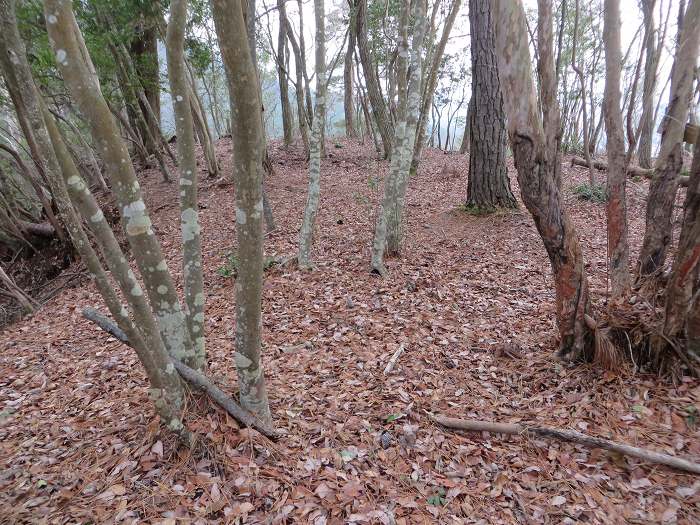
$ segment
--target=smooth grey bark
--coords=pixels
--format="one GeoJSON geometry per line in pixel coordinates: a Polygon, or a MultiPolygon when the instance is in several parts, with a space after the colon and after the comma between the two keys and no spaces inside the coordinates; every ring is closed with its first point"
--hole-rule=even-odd
{"type": "MultiPolygon", "coordinates": [[[[292,112],[289,97],[289,80],[286,73],[289,62],[288,58],[287,35],[287,27],[285,23],[280,23],[278,33],[277,69],[279,86],[283,128],[283,142],[285,146],[289,146],[292,142],[293,138],[293,123],[292,112]]],[[[282,9],[285,0],[277,0],[278,10],[282,9]]]]}
{"type": "MultiPolygon", "coordinates": [[[[175,116],[180,175],[179,181],[180,191],[180,222],[183,246],[182,251],[183,283],[187,324],[197,355],[205,356],[205,298],[203,284],[202,261],[198,207],[198,183],[194,136],[194,126],[187,72],[184,57],[184,40],[187,15],[187,0],[172,0],[169,20],[166,36],[166,52],[171,94],[175,116]]],[[[206,363],[200,362],[201,369],[206,363]]]]}
{"type": "Polygon", "coordinates": [[[679,183],[679,176],[682,165],[682,140],[690,103],[700,40],[700,0],[691,0],[684,18],[682,33],[679,37],[679,43],[673,66],[670,93],[670,101],[663,124],[661,144],[648,194],[646,210],[646,226],[644,238],[639,258],[639,276],[643,277],[661,270],[665,262],[668,249],[672,243],[672,218],[675,199],[679,183]]]}
{"type": "Polygon", "coordinates": [[[421,48],[425,36],[427,3],[423,0],[413,2],[412,15],[414,22],[410,51],[408,45],[409,5],[403,6],[400,25],[401,35],[401,47],[398,54],[399,99],[398,118],[394,127],[393,152],[391,158],[390,170],[384,185],[385,192],[375,229],[371,261],[372,271],[384,276],[387,272],[383,261],[385,253],[394,256],[399,254],[403,237],[403,214],[405,206],[405,198],[415,143],[419,116],[421,97],[422,65],[421,48]]]}
{"type": "Polygon", "coordinates": [[[624,138],[620,100],[620,81],[622,61],[621,50],[621,24],[619,0],[605,0],[604,14],[605,76],[604,110],[607,138],[606,144],[608,161],[606,214],[607,219],[608,255],[609,276],[613,300],[618,300],[624,297],[631,288],[631,277],[629,269],[629,253],[627,229],[626,193],[627,163],[624,148],[624,138]]]}
{"type": "Polygon", "coordinates": [[[429,71],[427,74],[422,95],[421,105],[412,162],[412,170],[416,171],[422,154],[422,150],[426,142],[425,138],[427,125],[428,113],[429,113],[438,79],[439,71],[443,55],[455,21],[460,9],[462,0],[452,0],[450,10],[444,23],[442,33],[439,41],[433,53],[429,71]]]}
{"type": "Polygon", "coordinates": [[[310,154],[309,135],[309,127],[308,118],[304,104],[304,77],[303,70],[302,53],[288,19],[284,0],[279,0],[278,4],[279,18],[279,23],[285,27],[285,33],[292,47],[295,60],[296,87],[295,87],[297,110],[297,115],[300,133],[307,158],[310,154]]]}
{"type": "Polygon", "coordinates": [[[410,14],[410,5],[407,1],[401,6],[398,29],[399,39],[396,65],[398,81],[397,85],[398,99],[393,145],[394,150],[391,156],[389,172],[384,182],[384,195],[380,210],[377,217],[371,255],[371,268],[373,272],[383,276],[388,275],[383,261],[386,248],[388,221],[387,213],[398,199],[398,180],[402,157],[405,149],[407,138],[407,124],[408,90],[407,81],[409,49],[408,30],[410,14]]]}
{"type": "MultiPolygon", "coordinates": [[[[91,254],[86,253],[88,266],[95,272],[98,288],[110,311],[135,340],[134,348],[147,373],[151,386],[148,393],[167,427],[191,443],[190,435],[182,422],[182,413],[185,402],[185,390],[171,362],[154,317],[141,288],[112,230],[94,197],[81,178],[63,141],[53,118],[45,110],[44,118],[63,176],[70,200],[88,224],[101,251],[106,264],[121,290],[128,306],[122,306],[108,282],[101,266],[91,254]],[[131,309],[134,321],[128,316],[131,309]]],[[[90,245],[86,239],[77,239],[79,249],[90,245]]]]}
{"type": "Polygon", "coordinates": [[[389,207],[385,210],[387,222],[387,239],[386,246],[387,254],[394,256],[400,254],[403,237],[403,217],[405,209],[405,199],[416,137],[416,132],[419,116],[423,80],[422,51],[426,30],[427,20],[427,0],[416,0],[413,4],[412,18],[414,25],[410,53],[409,74],[407,96],[406,123],[406,141],[404,150],[401,154],[400,165],[397,180],[397,199],[392,199],[389,207]]]}
{"type": "Polygon", "coordinates": [[[316,215],[318,211],[320,190],[320,178],[322,143],[323,138],[322,127],[325,126],[326,96],[327,89],[326,76],[325,10],[324,0],[314,0],[314,9],[316,25],[315,59],[316,87],[316,102],[310,139],[309,176],[309,181],[307,197],[302,224],[299,236],[298,263],[300,268],[309,268],[311,264],[311,252],[316,215]]]}
{"type": "Polygon", "coordinates": [[[488,212],[500,208],[516,208],[517,203],[511,190],[506,163],[506,138],[505,115],[495,52],[493,20],[490,3],[470,0],[469,5],[472,69],[472,94],[469,129],[470,150],[466,206],[488,212]]]}
{"type": "Polygon", "coordinates": [[[264,144],[257,72],[251,54],[244,17],[244,8],[241,0],[211,0],[216,30],[229,84],[234,164],[235,206],[239,269],[235,287],[236,301],[236,351],[234,355],[238,374],[241,405],[252,412],[265,423],[271,423],[271,417],[261,359],[261,304],[263,269],[263,200],[262,192],[264,144]]]}
{"type": "Polygon", "coordinates": [[[589,121],[586,92],[586,88],[584,74],[581,65],[577,64],[577,47],[579,36],[579,27],[580,11],[579,0],[575,0],[574,30],[572,42],[571,65],[579,80],[580,92],[581,100],[583,136],[583,153],[589,165],[589,185],[593,186],[595,182],[593,168],[591,164],[589,121]]]}
{"type": "Polygon", "coordinates": [[[100,144],[102,157],[121,211],[122,222],[150,301],[156,315],[164,343],[170,354],[197,369],[204,361],[204,356],[195,352],[176,290],[143,200],[139,184],[125,144],[120,138],[119,130],[103,97],[90,58],[85,49],[72,10],[72,2],[59,0],[45,0],[44,8],[49,36],[60,72],[74,101],[88,121],[95,143],[100,144]]]}
{"type": "Polygon", "coordinates": [[[357,138],[357,133],[355,126],[355,114],[353,90],[353,56],[356,45],[355,22],[355,12],[353,4],[353,0],[348,0],[350,11],[350,18],[348,32],[348,43],[344,61],[344,104],[345,132],[347,137],[352,138],[357,138]]]}

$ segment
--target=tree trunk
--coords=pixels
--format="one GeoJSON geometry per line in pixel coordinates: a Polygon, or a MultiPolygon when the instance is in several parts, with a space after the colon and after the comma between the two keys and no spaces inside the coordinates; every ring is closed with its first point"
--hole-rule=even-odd
{"type": "Polygon", "coordinates": [[[641,0],[646,34],[646,39],[644,43],[646,57],[645,58],[642,100],[642,116],[639,123],[640,131],[638,146],[638,164],[644,168],[652,168],[652,162],[651,156],[654,128],[653,113],[654,95],[656,86],[657,68],[655,35],[654,8],[656,0],[641,0]]]}
{"type": "MultiPolygon", "coordinates": [[[[432,102],[439,75],[439,71],[446,45],[449,39],[455,21],[460,9],[462,0],[453,0],[449,12],[445,21],[440,39],[433,53],[430,69],[425,81],[425,85],[423,91],[419,118],[412,161],[412,170],[416,171],[422,154],[422,150],[426,141],[425,139],[428,115],[432,102]]],[[[504,138],[505,141],[505,132],[503,132],[504,138]]]]}
{"type": "MultiPolygon", "coordinates": [[[[194,125],[187,72],[184,60],[184,40],[187,15],[187,0],[172,0],[169,20],[166,36],[166,52],[171,94],[175,116],[180,175],[179,181],[182,243],[183,287],[186,307],[185,312],[189,331],[191,335],[197,356],[205,357],[205,301],[202,271],[202,259],[198,210],[198,183],[194,136],[194,125]]],[[[197,363],[199,370],[207,364],[203,361],[197,363]]]]}
{"type": "Polygon", "coordinates": [[[518,206],[511,190],[506,163],[506,140],[505,117],[495,54],[493,21],[490,3],[477,0],[469,0],[469,9],[472,64],[472,108],[469,127],[470,135],[469,173],[466,206],[489,212],[499,208],[514,208],[518,206]]]}
{"type": "Polygon", "coordinates": [[[350,18],[348,32],[348,46],[345,54],[344,67],[344,104],[345,130],[347,138],[357,138],[357,132],[355,128],[354,119],[355,112],[353,94],[353,55],[356,44],[356,35],[355,33],[356,25],[354,17],[354,11],[353,0],[348,0],[350,8],[350,18]]]}
{"type": "Polygon", "coordinates": [[[585,318],[590,310],[587,278],[578,237],[570,217],[562,205],[559,143],[560,132],[553,57],[551,7],[550,0],[539,0],[538,19],[539,49],[538,65],[543,115],[540,120],[531,69],[524,9],[520,0],[492,0],[494,7],[496,53],[509,133],[523,201],[533,217],[550,259],[556,287],[556,311],[560,337],[560,355],[567,358],[592,357],[593,334],[587,326],[585,318]]]}
{"type": "MultiPolygon", "coordinates": [[[[399,97],[405,99],[399,112],[399,120],[395,128],[394,149],[391,159],[392,166],[385,182],[385,193],[375,232],[372,254],[372,270],[382,275],[387,274],[383,262],[384,251],[392,257],[400,253],[403,236],[403,216],[405,205],[405,198],[415,143],[421,99],[422,66],[421,47],[425,38],[427,1],[419,0],[413,3],[413,20],[415,21],[409,55],[410,61],[408,65],[409,76],[406,87],[406,70],[403,64],[399,73],[401,91],[399,97]]],[[[399,55],[404,65],[408,38],[407,34],[402,38],[404,49],[399,55]]],[[[408,5],[406,5],[404,15],[408,27],[408,5]]]]}
{"type": "Polygon", "coordinates": [[[299,129],[307,158],[310,153],[308,121],[304,104],[304,80],[302,60],[302,52],[297,41],[286,14],[285,1],[279,0],[278,5],[280,24],[285,26],[285,33],[292,47],[295,60],[296,86],[296,99],[299,129]]]}
{"type": "Polygon", "coordinates": [[[383,97],[368,44],[367,27],[367,0],[355,0],[356,10],[356,35],[358,48],[370,104],[376,125],[382,140],[385,158],[389,158],[392,150],[392,141],[394,134],[394,127],[389,115],[386,102],[383,97]]]}
{"type": "Polygon", "coordinates": [[[700,39],[700,0],[691,0],[686,13],[680,40],[673,66],[670,101],[664,121],[659,155],[656,161],[655,170],[650,186],[646,209],[646,228],[642,247],[639,258],[639,277],[648,276],[662,269],[666,259],[667,251],[672,242],[672,216],[678,184],[678,176],[682,167],[682,141],[689,108],[700,39]]]}
{"type": "Polygon", "coordinates": [[[320,171],[322,144],[322,128],[325,124],[326,99],[326,76],[325,13],[324,0],[314,0],[316,27],[315,70],[317,79],[316,92],[316,100],[310,144],[309,173],[309,182],[307,198],[299,239],[298,264],[300,268],[307,268],[311,266],[311,251],[315,221],[318,209],[320,189],[320,171]]]}
{"type": "Polygon", "coordinates": [[[580,15],[579,0],[575,0],[575,16],[572,49],[572,60],[571,62],[572,68],[578,77],[580,86],[582,114],[583,136],[583,144],[584,156],[589,163],[589,185],[593,186],[595,182],[593,169],[590,165],[591,154],[589,140],[589,122],[587,105],[586,100],[586,89],[584,75],[580,65],[576,63],[576,54],[578,39],[578,30],[580,15]]]}
{"type": "MultiPolygon", "coordinates": [[[[666,293],[664,334],[671,338],[685,336],[687,322],[692,321],[693,314],[690,309],[693,299],[693,294],[697,292],[699,284],[698,279],[698,271],[700,267],[700,149],[696,140],[688,188],[684,205],[684,213],[678,247],[666,293]]],[[[689,339],[692,339],[692,329],[690,325],[687,331],[689,339]]]]}
{"type": "Polygon", "coordinates": [[[82,40],[72,10],[72,3],[59,0],[45,0],[45,10],[47,18],[56,19],[56,23],[48,23],[47,27],[57,60],[58,67],[70,94],[78,107],[89,123],[94,141],[103,146],[103,159],[120,208],[124,229],[155,312],[164,342],[170,354],[195,368],[204,361],[204,356],[197,355],[193,346],[176,290],[143,200],[138,181],[125,144],[120,140],[119,130],[103,97],[90,58],[81,45],[82,40]]]}
{"type": "Polygon", "coordinates": [[[138,78],[143,88],[148,107],[145,106],[143,102],[139,102],[144,112],[150,110],[153,114],[154,119],[149,123],[152,136],[157,137],[160,133],[160,99],[159,64],[157,44],[157,31],[155,26],[151,24],[146,27],[137,28],[136,37],[131,43],[130,51],[138,78]]]}
{"type": "Polygon", "coordinates": [[[235,208],[239,267],[235,290],[236,296],[236,352],[234,356],[238,373],[241,405],[252,412],[265,423],[272,423],[261,360],[261,304],[263,269],[263,244],[262,159],[264,152],[261,107],[257,74],[248,40],[242,0],[213,0],[212,5],[216,30],[228,80],[231,105],[235,192],[235,208]]]}
{"type": "MultiPolygon", "coordinates": [[[[283,141],[286,148],[292,143],[293,137],[293,124],[292,113],[289,98],[289,81],[287,75],[287,70],[289,63],[287,59],[287,39],[286,24],[280,23],[278,35],[278,67],[277,67],[283,128],[283,141]]],[[[278,10],[282,9],[280,4],[284,4],[284,0],[277,0],[278,10]]]]}
{"type": "Polygon", "coordinates": [[[627,233],[626,190],[626,161],[620,104],[620,81],[622,60],[620,31],[621,25],[619,0],[605,0],[604,15],[604,35],[606,76],[605,77],[604,108],[607,137],[607,155],[608,159],[606,212],[607,219],[608,255],[609,276],[613,300],[618,300],[624,297],[630,289],[631,279],[629,268],[629,251],[627,233]]]}

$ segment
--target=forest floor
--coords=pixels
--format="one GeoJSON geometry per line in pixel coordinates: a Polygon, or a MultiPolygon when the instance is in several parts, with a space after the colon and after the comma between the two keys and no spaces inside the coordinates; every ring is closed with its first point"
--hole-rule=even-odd
{"type": "MultiPolygon", "coordinates": [[[[34,315],[5,328],[0,337],[0,523],[401,523],[699,523],[700,483],[694,477],[632,459],[561,442],[482,434],[459,434],[432,424],[429,412],[501,422],[530,422],[569,428],[684,457],[699,459],[700,382],[686,378],[675,385],[633,370],[611,373],[589,365],[568,365],[555,359],[554,295],[548,259],[533,222],[524,208],[485,216],[467,215],[460,207],[466,196],[467,158],[429,150],[408,191],[405,247],[402,258],[390,260],[388,279],[369,274],[369,251],[380,188],[375,179],[388,171],[367,146],[330,140],[322,169],[322,190],[313,255],[317,269],[310,272],[275,266],[266,272],[264,290],[264,366],[275,424],[288,435],[275,443],[239,426],[208,400],[192,397],[188,418],[191,427],[207,437],[205,448],[193,456],[160,427],[147,394],[145,376],[133,352],[81,317],[85,305],[105,309],[88,278],[52,299],[34,315]],[[402,343],[406,349],[389,375],[382,373],[389,359],[402,343]]],[[[220,275],[236,240],[232,187],[219,187],[203,179],[200,196],[207,305],[207,345],[210,375],[235,394],[236,373],[233,358],[234,278],[220,275]]],[[[306,164],[298,151],[272,146],[275,174],[266,182],[278,227],[266,240],[267,256],[294,255],[307,188],[306,164]]],[[[563,167],[564,197],[580,234],[594,297],[603,302],[606,291],[605,205],[578,200],[571,188],[587,179],[587,169],[563,167]]],[[[172,269],[180,268],[177,184],[166,185],[152,168],[140,174],[153,220],[172,269]]],[[[630,237],[634,261],[643,231],[647,182],[629,182],[630,237]]],[[[231,139],[222,139],[217,147],[225,174],[231,171],[231,139]]],[[[511,165],[512,187],[519,193],[511,165]]]]}

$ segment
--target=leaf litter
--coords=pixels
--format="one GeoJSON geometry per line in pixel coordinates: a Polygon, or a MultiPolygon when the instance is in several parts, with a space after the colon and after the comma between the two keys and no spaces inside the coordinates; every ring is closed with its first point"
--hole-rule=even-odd
{"type": "MultiPolygon", "coordinates": [[[[52,299],[36,314],[4,329],[0,342],[0,521],[10,523],[381,523],[697,523],[700,519],[700,484],[692,476],[572,444],[489,435],[459,434],[434,426],[428,413],[507,422],[528,422],[577,429],[595,435],[690,458],[700,458],[697,423],[700,384],[689,377],[674,385],[630,369],[615,374],[587,365],[568,366],[553,359],[557,336],[549,265],[536,229],[525,209],[476,217],[460,211],[466,192],[467,157],[430,150],[409,187],[403,256],[388,260],[389,277],[385,280],[369,274],[369,249],[386,162],[377,161],[370,146],[340,139],[323,162],[321,200],[313,248],[314,272],[276,265],[265,273],[263,307],[265,371],[275,423],[288,434],[275,444],[238,424],[205,398],[191,398],[187,422],[206,442],[206,453],[194,455],[177,447],[173,437],[161,429],[148,398],[145,377],[132,351],[81,318],[82,307],[102,307],[100,297],[88,279],[52,299]],[[388,376],[382,371],[402,344],[405,349],[388,376]]],[[[235,246],[232,187],[221,188],[203,177],[200,200],[207,309],[207,345],[210,377],[235,394],[233,279],[218,272],[235,246]]],[[[302,151],[272,143],[275,174],[265,182],[279,228],[265,237],[267,256],[294,255],[308,179],[302,151]]],[[[579,231],[594,297],[605,298],[605,207],[576,199],[570,189],[587,178],[587,170],[563,166],[564,198],[579,231]]],[[[172,270],[181,264],[176,185],[163,184],[154,169],[139,172],[155,226],[172,270]]],[[[630,244],[635,258],[643,233],[647,183],[629,183],[630,244]]],[[[231,171],[231,139],[217,143],[218,156],[226,173],[231,171]]],[[[511,164],[511,183],[517,195],[517,184],[511,164]]]]}

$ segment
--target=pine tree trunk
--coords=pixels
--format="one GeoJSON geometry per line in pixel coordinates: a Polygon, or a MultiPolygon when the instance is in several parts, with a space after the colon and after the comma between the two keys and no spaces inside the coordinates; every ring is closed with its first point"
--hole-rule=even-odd
{"type": "Polygon", "coordinates": [[[72,3],[59,0],[45,0],[45,12],[48,20],[47,27],[59,68],[68,89],[77,106],[88,121],[95,142],[103,146],[102,156],[121,211],[123,225],[148,295],[155,312],[163,339],[169,354],[196,369],[203,361],[203,356],[197,355],[191,341],[184,314],[159,243],[155,235],[126,146],[120,138],[119,130],[103,97],[90,58],[81,47],[82,38],[78,32],[72,9],[72,3]]]}
{"type": "Polygon", "coordinates": [[[520,0],[493,0],[496,52],[509,133],[523,201],[533,217],[548,254],[554,277],[556,292],[556,312],[560,336],[560,356],[573,359],[592,356],[593,335],[586,324],[585,316],[590,314],[588,286],[579,240],[571,219],[562,205],[559,142],[559,119],[553,58],[551,8],[550,0],[538,0],[538,51],[538,66],[543,112],[543,116],[540,120],[532,74],[524,9],[520,0]]]}
{"type": "Polygon", "coordinates": [[[322,129],[325,125],[326,97],[325,31],[325,15],[324,0],[314,0],[316,27],[315,69],[317,81],[316,90],[316,103],[311,134],[309,166],[309,182],[307,198],[299,239],[298,264],[300,268],[309,268],[311,264],[311,252],[315,222],[319,204],[322,143],[323,138],[322,129]]]}
{"type": "Polygon", "coordinates": [[[682,141],[689,108],[700,39],[700,0],[691,0],[686,13],[680,40],[673,66],[671,86],[671,97],[663,127],[660,151],[656,162],[647,200],[646,213],[646,228],[642,247],[639,258],[639,276],[643,277],[661,270],[666,260],[667,251],[672,242],[672,214],[679,182],[679,176],[682,165],[682,141]]]}
{"type": "MultiPolygon", "coordinates": [[[[187,73],[184,58],[184,39],[187,14],[187,0],[172,0],[170,15],[166,37],[166,52],[171,94],[175,116],[180,175],[179,183],[180,193],[181,228],[183,247],[183,285],[185,300],[185,315],[197,356],[205,357],[205,316],[204,311],[205,301],[202,271],[202,261],[198,207],[198,183],[194,136],[194,126],[187,73]]],[[[202,360],[197,368],[202,369],[206,363],[202,360]]]]}
{"type": "Polygon", "coordinates": [[[239,268],[236,283],[236,352],[234,356],[238,373],[241,405],[252,412],[265,423],[271,423],[271,417],[261,359],[261,304],[263,269],[263,245],[262,158],[264,150],[261,109],[257,73],[251,54],[244,17],[244,8],[241,0],[212,0],[215,25],[228,79],[231,104],[235,191],[235,207],[239,268]]]}
{"type": "Polygon", "coordinates": [[[470,134],[469,176],[467,190],[467,206],[480,210],[492,211],[498,208],[516,208],[517,204],[510,187],[506,163],[506,140],[505,117],[495,54],[493,20],[490,3],[470,0],[469,7],[472,65],[472,96],[469,128],[470,134]]]}
{"type": "Polygon", "coordinates": [[[624,138],[620,105],[620,81],[622,60],[620,31],[621,25],[619,0],[605,0],[604,17],[605,73],[604,111],[607,134],[607,155],[608,161],[606,214],[607,218],[608,256],[609,276],[613,300],[620,299],[626,295],[631,286],[631,278],[629,270],[629,253],[627,233],[626,192],[627,165],[624,147],[624,138]]]}

